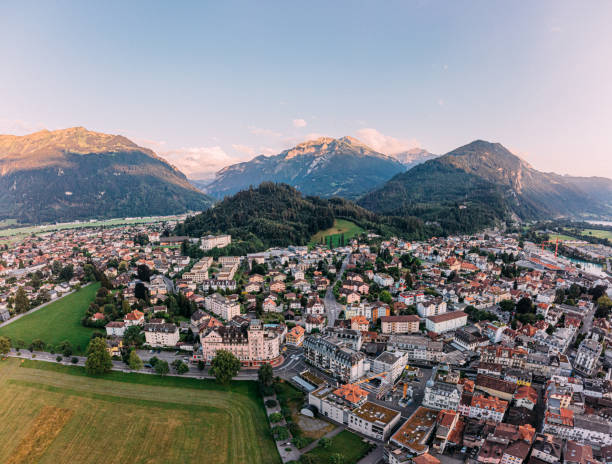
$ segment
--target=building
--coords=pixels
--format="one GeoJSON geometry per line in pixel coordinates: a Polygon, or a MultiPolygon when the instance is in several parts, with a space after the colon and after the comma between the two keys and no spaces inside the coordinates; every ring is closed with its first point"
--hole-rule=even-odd
{"type": "Polygon", "coordinates": [[[231,235],[217,235],[219,236],[207,235],[209,236],[202,237],[200,246],[202,250],[206,251],[210,250],[214,248],[223,248],[231,244],[231,235]]]}
{"type": "Polygon", "coordinates": [[[389,275],[384,273],[378,273],[373,276],[373,281],[381,287],[390,287],[392,286],[394,282],[393,278],[389,275]]]}
{"type": "Polygon", "coordinates": [[[152,347],[175,347],[179,341],[179,330],[175,324],[167,323],[163,323],[161,324],[145,324],[144,328],[146,344],[152,347]]]}
{"type": "Polygon", "coordinates": [[[371,364],[371,371],[375,374],[380,374],[387,372],[386,378],[392,385],[401,376],[406,366],[406,361],[407,357],[405,353],[396,352],[396,353],[385,351],[378,356],[371,364]]]}
{"type": "Polygon", "coordinates": [[[428,408],[442,410],[457,410],[459,406],[463,390],[463,386],[459,383],[460,377],[459,373],[451,370],[444,365],[440,365],[433,368],[431,376],[426,385],[422,405],[428,408]]]}
{"type": "Polygon", "coordinates": [[[302,346],[304,339],[305,331],[303,327],[299,326],[295,326],[287,333],[286,338],[286,344],[297,347],[302,346]]]}
{"type": "Polygon", "coordinates": [[[391,464],[404,464],[410,462],[413,457],[423,455],[429,451],[429,447],[427,443],[433,432],[437,421],[439,411],[420,406],[400,427],[391,437],[384,450],[384,458],[391,464]]]}
{"type": "Polygon", "coordinates": [[[333,336],[310,335],[306,337],[303,344],[305,361],[337,378],[344,382],[352,382],[357,380],[365,374],[365,367],[364,365],[365,355],[361,352],[349,347],[344,341],[333,336]]]}
{"type": "Polygon", "coordinates": [[[462,311],[451,312],[427,317],[425,321],[427,330],[436,333],[442,333],[455,330],[466,325],[467,323],[467,314],[462,311]]]}
{"type": "Polygon", "coordinates": [[[121,321],[113,321],[108,323],[105,327],[107,335],[110,336],[122,337],[124,334],[126,327],[126,326],[125,322],[121,321]]]}
{"type": "Polygon", "coordinates": [[[508,406],[508,402],[494,397],[487,397],[481,394],[473,394],[471,400],[468,413],[466,415],[471,418],[480,419],[497,422],[502,422],[508,406]]]}
{"type": "Polygon", "coordinates": [[[124,318],[125,327],[128,328],[127,327],[135,325],[143,325],[144,323],[144,313],[138,310],[133,310],[125,315],[124,318]]]}
{"type": "Polygon", "coordinates": [[[531,455],[532,457],[549,464],[556,464],[561,462],[561,458],[563,441],[555,436],[548,434],[537,434],[532,447],[531,455]]]}
{"type": "Polygon", "coordinates": [[[405,334],[418,333],[419,331],[420,318],[415,315],[401,315],[397,316],[387,316],[381,317],[381,329],[383,334],[405,334]]]}
{"type": "Polygon", "coordinates": [[[394,351],[402,351],[406,353],[408,361],[425,362],[440,362],[444,360],[445,354],[443,350],[443,342],[439,341],[435,341],[423,336],[411,335],[391,335],[388,340],[387,349],[394,351]]]}
{"type": "Polygon", "coordinates": [[[447,312],[447,305],[445,301],[440,297],[436,297],[417,303],[417,310],[418,314],[422,317],[436,316],[447,312]]]}
{"type": "Polygon", "coordinates": [[[240,315],[241,311],[240,304],[237,300],[226,297],[217,293],[213,293],[205,298],[205,308],[216,315],[227,321],[231,320],[234,316],[240,315]]]}
{"type": "Polygon", "coordinates": [[[213,261],[213,257],[204,257],[194,264],[190,271],[184,273],[182,277],[185,280],[196,283],[201,283],[209,279],[209,275],[208,270],[213,261]]]}
{"type": "Polygon", "coordinates": [[[272,328],[265,328],[258,319],[252,319],[248,325],[216,327],[200,334],[201,349],[199,353],[194,353],[194,360],[201,360],[208,364],[214,359],[218,350],[224,350],[232,352],[241,362],[245,366],[257,367],[266,362],[275,365],[283,361],[280,352],[281,334],[272,328]]]}
{"type": "Polygon", "coordinates": [[[375,439],[384,441],[387,439],[395,425],[399,422],[401,416],[401,412],[367,401],[348,414],[348,428],[375,439]]]}
{"type": "Polygon", "coordinates": [[[603,349],[602,345],[599,341],[599,336],[593,333],[591,336],[582,340],[578,348],[574,364],[574,369],[581,374],[589,377],[594,375],[598,368],[598,361],[603,349]]]}

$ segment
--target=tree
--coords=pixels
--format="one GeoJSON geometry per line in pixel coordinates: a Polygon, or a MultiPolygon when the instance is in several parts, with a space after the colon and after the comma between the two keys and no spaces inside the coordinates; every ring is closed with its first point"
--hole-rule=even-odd
{"type": "Polygon", "coordinates": [[[274,383],[273,370],[271,365],[265,362],[258,370],[258,381],[260,388],[261,392],[266,395],[274,383]]]}
{"type": "Polygon", "coordinates": [[[138,279],[139,279],[144,282],[150,282],[151,272],[149,268],[146,264],[142,264],[137,267],[137,271],[138,279]]]}
{"type": "Polygon", "coordinates": [[[123,340],[124,345],[132,347],[138,347],[144,343],[144,337],[141,331],[140,326],[134,325],[130,326],[124,331],[123,340]]]}
{"type": "Polygon", "coordinates": [[[135,350],[132,350],[130,353],[128,363],[130,369],[135,370],[141,370],[143,367],[143,362],[139,356],[137,354],[135,350]]]}
{"type": "Polygon", "coordinates": [[[163,376],[168,374],[170,370],[169,367],[168,362],[164,360],[159,360],[155,365],[154,369],[157,374],[163,376]]]}
{"type": "Polygon", "coordinates": [[[181,375],[189,371],[189,368],[187,364],[186,364],[181,360],[176,360],[172,362],[172,366],[179,375],[181,375]]]}
{"type": "Polygon", "coordinates": [[[516,309],[519,314],[524,314],[528,313],[533,312],[533,306],[532,301],[531,299],[527,297],[523,297],[518,301],[516,305],[516,309]]]}
{"type": "Polygon", "coordinates": [[[29,347],[30,352],[31,351],[43,351],[46,345],[44,341],[40,339],[33,339],[29,347]]]}
{"type": "Polygon", "coordinates": [[[379,296],[379,300],[385,303],[390,304],[392,303],[392,298],[390,292],[386,290],[384,290],[380,292],[379,296]]]}
{"type": "Polygon", "coordinates": [[[74,275],[74,268],[72,264],[68,264],[62,268],[59,274],[59,279],[63,281],[67,281],[71,280],[74,275]]]}
{"type": "Polygon", "coordinates": [[[87,373],[96,375],[100,375],[109,372],[112,367],[112,361],[106,345],[106,340],[101,337],[96,337],[91,340],[88,346],[87,353],[87,359],[85,365],[87,373]]]}
{"type": "Polygon", "coordinates": [[[15,297],[15,301],[14,305],[16,313],[24,313],[30,309],[30,302],[27,296],[23,287],[19,287],[16,293],[15,297]]]}
{"type": "Polygon", "coordinates": [[[67,340],[61,342],[57,345],[56,350],[57,352],[62,354],[65,357],[70,357],[73,353],[73,348],[71,343],[67,340]]]}
{"type": "Polygon", "coordinates": [[[234,354],[226,350],[218,350],[215,357],[211,363],[210,373],[215,376],[217,382],[223,385],[227,385],[234,376],[238,374],[241,365],[239,360],[235,356],[234,354]]]}
{"type": "Polygon", "coordinates": [[[324,437],[319,440],[319,446],[320,446],[324,449],[328,449],[330,448],[332,444],[332,440],[329,438],[324,437]]]}
{"type": "Polygon", "coordinates": [[[504,300],[500,301],[499,305],[502,310],[508,312],[510,312],[514,310],[515,309],[515,305],[513,301],[508,299],[509,300],[504,300]]]}
{"type": "Polygon", "coordinates": [[[135,296],[138,300],[142,300],[146,301],[148,298],[148,290],[145,285],[141,282],[137,282],[135,286],[135,296]]]}
{"type": "Polygon", "coordinates": [[[10,339],[4,336],[0,336],[0,354],[5,355],[10,351],[11,346],[10,339]]]}

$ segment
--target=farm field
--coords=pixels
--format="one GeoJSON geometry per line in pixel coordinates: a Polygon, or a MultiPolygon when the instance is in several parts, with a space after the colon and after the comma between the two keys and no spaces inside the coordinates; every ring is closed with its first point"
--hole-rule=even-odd
{"type": "Polygon", "coordinates": [[[0,361],[0,432],[5,438],[0,450],[0,462],[11,464],[60,464],[67,463],[92,464],[102,462],[110,464],[135,463],[161,464],[206,462],[210,464],[232,463],[277,464],[280,460],[269,430],[255,382],[235,382],[225,390],[212,381],[116,372],[99,378],[87,376],[82,368],[27,360],[22,363],[16,358],[0,361]]]}
{"type": "Polygon", "coordinates": [[[6,220],[0,221],[0,237],[9,237],[23,235],[36,234],[49,232],[57,230],[82,228],[91,227],[108,227],[135,224],[144,224],[154,222],[158,222],[166,220],[174,220],[178,216],[169,216],[163,217],[124,218],[117,218],[113,219],[63,223],[34,226],[20,226],[13,220],[6,220]]]}
{"type": "Polygon", "coordinates": [[[340,246],[341,235],[343,234],[346,241],[351,238],[364,232],[364,230],[356,224],[347,220],[341,219],[335,219],[332,228],[317,232],[311,239],[311,244],[320,244],[323,239],[325,243],[329,243],[329,238],[330,236],[334,247],[340,246]]]}
{"type": "Polygon", "coordinates": [[[95,329],[84,327],[80,322],[88,306],[95,298],[96,293],[100,286],[100,283],[93,283],[71,294],[53,302],[33,313],[25,316],[0,329],[0,335],[10,337],[13,343],[19,340],[23,340],[27,346],[35,339],[43,340],[47,344],[56,345],[65,340],[70,341],[76,354],[83,354],[95,329]]]}
{"type": "MultiPolygon", "coordinates": [[[[559,241],[572,241],[581,240],[578,238],[563,234],[551,234],[553,233],[549,234],[549,239],[550,241],[554,241],[558,238],[559,241]]],[[[554,244],[551,245],[554,246],[554,244]]],[[[547,244],[550,245],[552,244],[547,244]]]]}

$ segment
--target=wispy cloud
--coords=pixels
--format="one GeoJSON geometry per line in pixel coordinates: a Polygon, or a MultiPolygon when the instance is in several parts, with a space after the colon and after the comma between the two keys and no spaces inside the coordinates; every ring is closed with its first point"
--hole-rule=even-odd
{"type": "Polygon", "coordinates": [[[364,143],[379,152],[389,155],[399,153],[420,146],[419,142],[415,139],[402,139],[383,134],[379,131],[373,128],[365,128],[363,129],[359,129],[356,133],[356,137],[364,143]]]}
{"type": "Polygon", "coordinates": [[[245,154],[251,156],[255,156],[256,152],[254,148],[250,146],[239,144],[232,144],[232,148],[237,151],[245,154]]]}
{"type": "Polygon", "coordinates": [[[199,179],[210,178],[212,174],[229,165],[243,161],[249,158],[244,156],[238,157],[231,156],[224,151],[220,146],[212,146],[208,147],[184,147],[177,149],[172,149],[159,154],[178,168],[190,178],[195,179],[199,179]]]}
{"type": "Polygon", "coordinates": [[[254,135],[262,136],[277,137],[281,137],[283,134],[277,131],[276,131],[269,129],[261,128],[254,126],[249,126],[249,132],[254,135]]]}
{"type": "Polygon", "coordinates": [[[292,122],[294,127],[298,128],[302,128],[306,126],[307,126],[307,122],[303,119],[294,119],[292,122]]]}
{"type": "Polygon", "coordinates": [[[18,119],[0,118],[0,134],[25,135],[42,130],[46,128],[42,123],[33,123],[29,121],[20,120],[18,119]]]}

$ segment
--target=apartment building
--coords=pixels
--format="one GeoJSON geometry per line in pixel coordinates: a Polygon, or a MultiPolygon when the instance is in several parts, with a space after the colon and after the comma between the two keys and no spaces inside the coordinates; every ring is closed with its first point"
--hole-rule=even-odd
{"type": "Polygon", "coordinates": [[[418,333],[419,331],[420,318],[415,315],[401,315],[397,316],[387,316],[381,317],[381,329],[383,334],[405,334],[418,333]]]}
{"type": "Polygon", "coordinates": [[[219,236],[207,235],[209,236],[202,237],[200,246],[202,250],[206,251],[210,250],[214,248],[223,248],[231,244],[231,235],[217,235],[219,236]]]}
{"type": "Polygon", "coordinates": [[[232,299],[214,292],[213,294],[207,296],[204,301],[206,309],[218,316],[227,321],[231,320],[235,316],[240,315],[241,311],[240,304],[236,299],[232,299]]]}
{"type": "Polygon", "coordinates": [[[179,341],[179,330],[175,324],[167,323],[163,323],[161,324],[145,324],[144,327],[145,338],[146,344],[152,347],[175,347],[179,341]]]}

